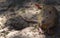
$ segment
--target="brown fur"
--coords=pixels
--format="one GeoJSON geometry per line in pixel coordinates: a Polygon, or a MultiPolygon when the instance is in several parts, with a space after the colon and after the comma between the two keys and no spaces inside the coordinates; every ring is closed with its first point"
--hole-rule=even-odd
{"type": "Polygon", "coordinates": [[[39,25],[42,29],[46,30],[48,30],[53,27],[54,27],[57,21],[57,12],[55,8],[53,6],[49,5],[44,5],[42,9],[42,10],[38,16],[38,22],[41,24],[39,25]]]}

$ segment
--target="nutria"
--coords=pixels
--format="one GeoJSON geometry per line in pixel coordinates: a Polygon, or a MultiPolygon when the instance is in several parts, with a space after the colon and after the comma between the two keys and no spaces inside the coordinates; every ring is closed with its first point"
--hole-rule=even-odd
{"type": "Polygon", "coordinates": [[[44,30],[48,30],[56,25],[57,21],[57,14],[58,16],[57,11],[53,6],[49,5],[44,5],[41,12],[39,13],[37,17],[38,17],[38,19],[39,27],[43,29],[44,30]]]}

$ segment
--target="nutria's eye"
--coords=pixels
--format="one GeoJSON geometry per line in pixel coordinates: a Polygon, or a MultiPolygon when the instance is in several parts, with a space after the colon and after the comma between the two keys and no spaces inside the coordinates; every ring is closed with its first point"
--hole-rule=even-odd
{"type": "Polygon", "coordinates": [[[49,11],[49,15],[50,14],[53,12],[49,11]]]}

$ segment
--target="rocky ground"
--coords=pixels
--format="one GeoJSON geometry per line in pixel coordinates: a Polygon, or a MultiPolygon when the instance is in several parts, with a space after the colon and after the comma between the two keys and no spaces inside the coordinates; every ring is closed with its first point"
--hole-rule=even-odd
{"type": "MultiPolygon", "coordinates": [[[[60,13],[59,6],[60,8],[59,4],[60,4],[59,0],[55,0],[51,2],[51,1],[52,0],[48,1],[50,0],[46,0],[49,2],[45,2],[46,4],[50,4],[50,6],[52,2],[53,4],[53,5],[56,9],[58,12],[57,11],[58,15],[58,19],[57,17],[58,21],[58,22],[55,28],[54,29],[54,33],[55,31],[54,35],[48,35],[47,33],[45,34],[41,34],[38,29],[33,26],[37,25],[37,16],[42,10],[39,9],[33,4],[38,3],[40,4],[40,2],[36,0],[0,0],[0,38],[60,38],[60,13]]],[[[42,32],[45,32],[41,30],[39,30],[42,32]]],[[[41,5],[41,7],[42,7],[42,6],[41,5]]]]}

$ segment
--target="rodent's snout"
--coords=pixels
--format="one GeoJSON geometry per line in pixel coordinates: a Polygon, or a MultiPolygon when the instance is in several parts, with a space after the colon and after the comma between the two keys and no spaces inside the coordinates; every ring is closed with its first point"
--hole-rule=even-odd
{"type": "Polygon", "coordinates": [[[41,23],[44,24],[45,22],[45,20],[42,20],[41,23]]]}
{"type": "Polygon", "coordinates": [[[43,29],[47,29],[48,24],[46,24],[46,20],[42,20],[40,24],[40,27],[43,29]]]}

